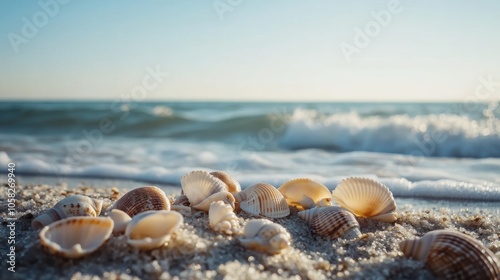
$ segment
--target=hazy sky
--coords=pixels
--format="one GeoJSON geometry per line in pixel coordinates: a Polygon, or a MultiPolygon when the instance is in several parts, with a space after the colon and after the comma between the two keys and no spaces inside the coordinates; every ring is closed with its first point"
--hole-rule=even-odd
{"type": "Polygon", "coordinates": [[[216,100],[353,100],[357,101],[378,100],[461,100],[474,92],[480,76],[500,73],[500,1],[443,0],[385,1],[315,1],[293,0],[271,1],[266,0],[176,1],[65,1],[61,4],[55,0],[23,1],[0,1],[0,98],[33,99],[114,99],[128,96],[150,78],[147,69],[158,69],[169,74],[159,85],[146,91],[147,99],[216,100]]]}

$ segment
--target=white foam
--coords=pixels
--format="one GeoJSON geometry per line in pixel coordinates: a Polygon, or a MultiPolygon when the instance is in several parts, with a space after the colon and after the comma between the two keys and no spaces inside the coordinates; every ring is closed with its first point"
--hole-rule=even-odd
{"type": "Polygon", "coordinates": [[[389,117],[372,116],[364,118],[355,112],[329,115],[320,115],[314,110],[296,109],[293,114],[285,134],[281,142],[282,146],[293,149],[312,148],[328,148],[338,151],[368,151],[390,153],[411,154],[425,156],[470,157],[500,157],[500,119],[489,120],[477,121],[465,116],[443,114],[439,115],[427,115],[412,117],[405,115],[393,115],[389,117]]]}

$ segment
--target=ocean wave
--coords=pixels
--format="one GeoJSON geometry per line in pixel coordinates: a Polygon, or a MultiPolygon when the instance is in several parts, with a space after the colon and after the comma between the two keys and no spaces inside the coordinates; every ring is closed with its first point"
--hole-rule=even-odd
{"type": "Polygon", "coordinates": [[[489,120],[474,120],[464,116],[446,114],[434,115],[426,115],[411,117],[405,114],[386,117],[376,116],[362,117],[357,112],[327,115],[320,115],[317,111],[298,109],[293,114],[281,142],[282,147],[289,149],[300,149],[313,148],[333,150],[338,152],[361,151],[408,154],[419,156],[466,157],[500,157],[500,123],[499,119],[489,120]]]}

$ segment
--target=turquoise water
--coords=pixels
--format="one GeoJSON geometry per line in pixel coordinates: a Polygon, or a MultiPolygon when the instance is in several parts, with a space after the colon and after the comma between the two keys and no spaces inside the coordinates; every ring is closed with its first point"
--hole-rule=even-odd
{"type": "Polygon", "coordinates": [[[364,176],[378,179],[388,185],[396,196],[471,200],[500,201],[500,125],[498,104],[424,103],[223,103],[162,102],[150,103],[88,102],[1,102],[0,107],[0,165],[15,161],[18,174],[57,177],[113,178],[123,180],[137,180],[178,185],[181,176],[192,169],[225,170],[234,175],[244,186],[261,180],[278,185],[291,178],[305,176],[316,178],[332,189],[343,178],[349,176],[364,176]]]}

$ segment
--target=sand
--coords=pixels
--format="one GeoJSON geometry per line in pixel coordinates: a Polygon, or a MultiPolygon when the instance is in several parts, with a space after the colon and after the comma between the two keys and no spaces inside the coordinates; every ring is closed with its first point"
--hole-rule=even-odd
{"type": "MultiPolygon", "coordinates": [[[[81,259],[66,259],[50,254],[38,242],[38,232],[30,227],[32,219],[52,206],[67,195],[81,194],[104,199],[104,209],[126,191],[120,189],[118,194],[108,188],[88,187],[68,188],[64,186],[34,185],[17,185],[16,190],[16,273],[8,271],[5,263],[8,231],[7,224],[7,186],[3,184],[0,188],[1,211],[3,220],[0,232],[2,239],[1,250],[2,262],[1,279],[209,279],[328,279],[434,279],[432,273],[420,262],[405,259],[397,246],[402,239],[419,237],[429,231],[440,229],[458,230],[479,240],[500,258],[500,217],[486,210],[448,209],[414,209],[409,206],[400,206],[398,210],[400,217],[395,223],[389,224],[359,218],[361,232],[367,236],[359,240],[334,239],[316,236],[311,233],[305,222],[296,215],[297,210],[292,208],[290,216],[280,219],[271,219],[286,228],[292,236],[292,247],[278,255],[272,256],[248,250],[242,247],[235,237],[218,234],[208,228],[208,214],[194,211],[184,215],[184,223],[164,248],[148,251],[139,251],[127,245],[124,235],[113,235],[99,250],[81,259]]],[[[239,212],[239,221],[242,226],[253,217],[239,212]]],[[[178,194],[170,194],[171,200],[178,194]]]]}

